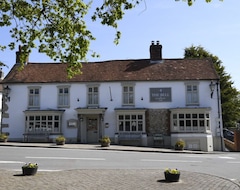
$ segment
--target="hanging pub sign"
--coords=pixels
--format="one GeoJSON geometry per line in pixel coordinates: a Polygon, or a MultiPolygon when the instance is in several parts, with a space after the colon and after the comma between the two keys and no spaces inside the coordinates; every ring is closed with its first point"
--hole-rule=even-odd
{"type": "Polygon", "coordinates": [[[171,94],[171,88],[150,88],[150,102],[170,102],[172,101],[171,94]]]}

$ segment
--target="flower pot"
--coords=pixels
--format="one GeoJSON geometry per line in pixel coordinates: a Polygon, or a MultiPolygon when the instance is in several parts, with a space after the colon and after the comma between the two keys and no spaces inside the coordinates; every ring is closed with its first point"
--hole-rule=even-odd
{"type": "Polygon", "coordinates": [[[59,141],[61,142],[56,142],[56,145],[64,145],[65,143],[65,141],[59,141]]]}
{"type": "Polygon", "coordinates": [[[109,147],[110,145],[110,143],[108,143],[102,142],[101,145],[103,147],[109,147]]]}
{"type": "Polygon", "coordinates": [[[166,181],[171,182],[178,182],[180,177],[180,173],[178,174],[173,174],[168,172],[164,172],[165,178],[166,181]]]}
{"type": "Polygon", "coordinates": [[[23,175],[35,175],[37,172],[38,167],[32,168],[22,167],[22,171],[23,175]]]}

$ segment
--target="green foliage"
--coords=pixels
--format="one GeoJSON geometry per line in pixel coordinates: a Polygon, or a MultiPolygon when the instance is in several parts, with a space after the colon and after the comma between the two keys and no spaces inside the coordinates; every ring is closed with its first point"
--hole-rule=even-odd
{"type": "MultiPolygon", "coordinates": [[[[68,76],[70,78],[77,74],[81,74],[82,61],[86,61],[86,57],[90,50],[89,48],[92,41],[96,40],[92,33],[88,28],[86,22],[88,14],[92,12],[90,9],[94,9],[94,10],[91,16],[92,22],[99,20],[101,24],[113,27],[116,31],[114,42],[117,45],[121,36],[121,32],[117,30],[119,20],[123,19],[125,11],[132,9],[143,0],[105,0],[100,2],[100,6],[96,7],[92,7],[93,0],[86,1],[80,0],[44,0],[40,1],[36,0],[1,0],[0,5],[0,27],[10,27],[10,34],[12,39],[7,46],[0,44],[0,50],[6,49],[7,47],[14,50],[16,45],[20,45],[24,46],[20,59],[23,69],[24,62],[31,52],[33,48],[37,48],[40,52],[44,53],[52,59],[56,61],[59,61],[68,65],[68,76]]],[[[97,53],[91,50],[93,57],[98,57],[97,53]]],[[[188,0],[188,5],[192,5],[193,0],[188,0]]],[[[212,0],[206,0],[206,2],[210,2],[212,0]]]]}
{"type": "Polygon", "coordinates": [[[38,167],[37,163],[29,163],[27,164],[27,163],[21,167],[24,168],[37,168],[38,167]]]}
{"type": "Polygon", "coordinates": [[[184,149],[185,145],[185,141],[181,139],[180,139],[176,141],[175,145],[175,149],[180,150],[184,149]]]}
{"type": "Polygon", "coordinates": [[[169,168],[165,169],[164,173],[165,171],[165,173],[176,174],[180,174],[180,171],[177,169],[172,169],[169,168]]]}
{"type": "Polygon", "coordinates": [[[109,137],[108,136],[104,136],[104,138],[103,136],[101,140],[100,138],[100,143],[111,143],[111,141],[109,137]]]}
{"type": "Polygon", "coordinates": [[[65,137],[61,135],[60,137],[59,135],[56,139],[57,144],[58,143],[65,142],[66,140],[66,138],[65,137]]]}
{"type": "Polygon", "coordinates": [[[236,122],[239,120],[240,116],[240,100],[238,97],[240,93],[233,85],[233,83],[231,80],[231,76],[225,72],[225,68],[222,64],[221,60],[216,56],[215,56],[207,51],[202,47],[201,46],[197,46],[197,47],[192,46],[188,48],[185,48],[185,52],[184,57],[187,58],[211,58],[215,67],[216,70],[220,78],[221,103],[222,109],[223,126],[227,128],[236,126],[236,122]]]}
{"type": "Polygon", "coordinates": [[[8,139],[8,136],[6,134],[2,133],[0,135],[0,140],[4,140],[8,139]]]}

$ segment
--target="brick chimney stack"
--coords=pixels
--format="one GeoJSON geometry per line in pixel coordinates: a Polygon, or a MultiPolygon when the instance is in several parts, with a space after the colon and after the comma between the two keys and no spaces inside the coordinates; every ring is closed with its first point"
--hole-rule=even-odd
{"type": "MultiPolygon", "coordinates": [[[[23,53],[24,53],[24,48],[26,47],[22,47],[20,44],[19,47],[19,48],[17,52],[16,53],[16,64],[20,64],[21,63],[20,58],[20,54],[23,53]]],[[[26,59],[24,64],[27,64],[28,62],[28,56],[26,56],[26,59]]]]}
{"type": "Polygon", "coordinates": [[[153,40],[150,47],[150,60],[155,62],[156,61],[161,61],[162,59],[162,44],[161,46],[158,40],[155,45],[153,40]]]}

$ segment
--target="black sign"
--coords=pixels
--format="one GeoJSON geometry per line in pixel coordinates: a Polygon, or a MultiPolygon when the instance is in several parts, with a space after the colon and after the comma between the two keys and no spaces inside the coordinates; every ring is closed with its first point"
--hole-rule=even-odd
{"type": "Polygon", "coordinates": [[[171,102],[171,88],[150,88],[150,102],[171,102]]]}

